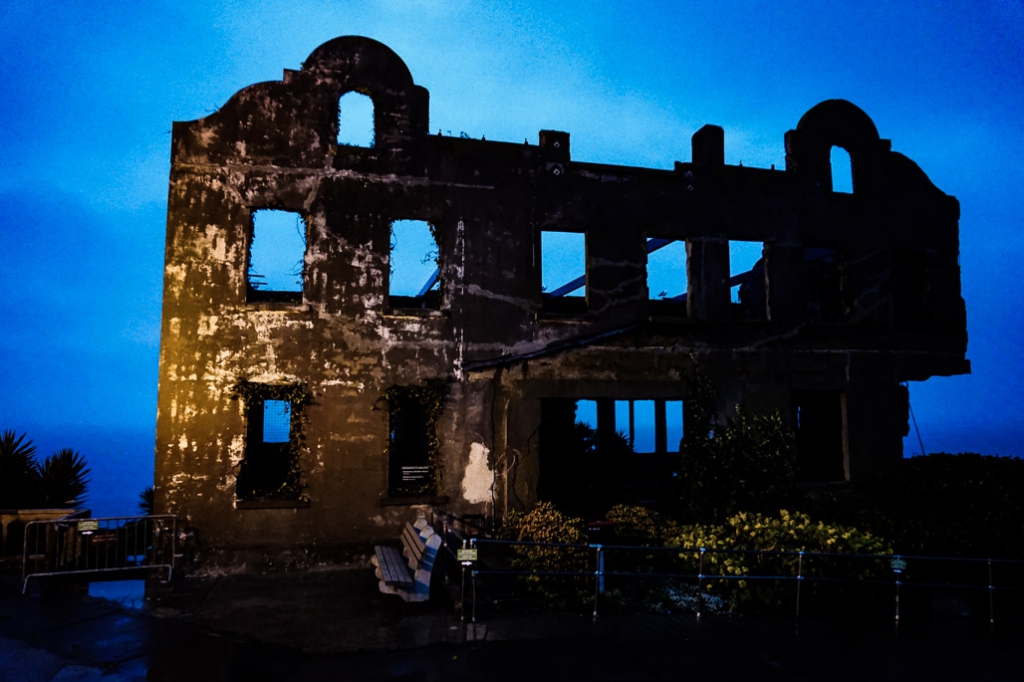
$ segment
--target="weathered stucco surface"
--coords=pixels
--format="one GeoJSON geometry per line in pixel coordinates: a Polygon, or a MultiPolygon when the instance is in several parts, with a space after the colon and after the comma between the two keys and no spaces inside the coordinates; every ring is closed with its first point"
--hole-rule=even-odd
{"type": "Polygon", "coordinates": [[[156,509],[185,517],[209,546],[312,545],[391,538],[419,504],[462,514],[497,515],[535,503],[543,465],[542,418],[555,399],[600,401],[600,411],[616,400],[686,401],[696,362],[717,389],[719,409],[779,410],[792,425],[799,401],[824,395],[842,410],[842,479],[851,481],[882,474],[901,455],[905,401],[900,382],[969,371],[958,261],[958,202],[937,189],[912,161],[893,151],[865,113],[846,101],[830,100],[813,107],[785,137],[785,170],[727,166],[721,128],[706,126],[693,136],[693,158],[668,170],[606,166],[572,160],[568,133],[541,130],[538,143],[506,143],[430,135],[427,95],[394,52],[370,39],[345,37],[323,44],[283,80],[250,85],[205,119],[174,123],[168,215],[156,457],[156,509]],[[296,463],[301,494],[269,503],[237,499],[238,477],[247,453],[247,410],[233,390],[241,379],[267,386],[299,386],[308,393],[296,463]],[[391,387],[423,386],[431,379],[448,386],[438,421],[433,491],[410,499],[389,495],[389,409],[380,397],[391,387]],[[306,232],[301,291],[289,300],[255,300],[247,282],[253,211],[279,208],[301,214],[306,232]],[[426,220],[437,229],[441,298],[435,310],[388,297],[390,224],[399,219],[426,220]],[[576,309],[558,308],[542,294],[540,236],[546,230],[586,233],[586,296],[576,309]],[[688,293],[683,301],[650,300],[646,281],[647,239],[686,240],[688,293]],[[374,146],[365,148],[337,145],[338,97],[354,90],[374,100],[374,146]],[[743,286],[748,305],[730,304],[729,240],[764,242],[762,268],[743,286]],[[826,249],[835,300],[820,304],[811,285],[811,249],[826,249]],[[833,193],[829,152],[838,145],[853,158],[853,194],[833,193]]]}

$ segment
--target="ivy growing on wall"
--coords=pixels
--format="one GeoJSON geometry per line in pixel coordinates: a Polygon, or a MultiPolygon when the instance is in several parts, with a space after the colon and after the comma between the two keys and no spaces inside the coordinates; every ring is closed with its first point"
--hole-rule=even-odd
{"type": "MultiPolygon", "coordinates": [[[[264,401],[271,400],[284,401],[290,404],[289,438],[283,475],[279,476],[269,485],[264,482],[251,483],[244,485],[240,482],[237,491],[239,499],[301,499],[302,486],[300,480],[300,455],[305,446],[304,426],[307,420],[306,408],[314,402],[313,393],[302,383],[260,383],[241,378],[232,386],[231,399],[241,399],[245,405],[247,414],[251,420],[251,410],[261,409],[264,401]]],[[[246,443],[246,459],[250,456],[254,443],[246,443]]],[[[240,471],[239,481],[244,477],[240,471]]],[[[243,469],[247,464],[243,461],[243,469]]]]}
{"type": "Polygon", "coordinates": [[[389,412],[389,435],[383,451],[389,463],[389,494],[415,496],[433,494],[440,472],[440,442],[437,425],[443,410],[443,405],[449,387],[440,380],[428,380],[422,384],[407,386],[392,385],[382,393],[379,400],[385,404],[389,412]],[[426,452],[427,474],[413,481],[397,480],[400,468],[394,464],[409,460],[411,453],[392,451],[398,447],[408,447],[411,441],[423,447],[426,452]],[[410,428],[410,424],[415,424],[416,434],[398,434],[399,429],[410,428]],[[414,414],[419,419],[403,419],[414,414]]]}

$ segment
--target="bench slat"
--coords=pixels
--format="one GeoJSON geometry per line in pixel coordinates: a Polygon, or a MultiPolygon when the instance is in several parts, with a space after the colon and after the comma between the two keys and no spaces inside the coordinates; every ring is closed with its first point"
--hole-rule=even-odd
{"type": "Polygon", "coordinates": [[[414,581],[407,568],[400,552],[396,548],[385,546],[376,546],[375,551],[382,580],[391,585],[406,587],[412,586],[414,581]]]}

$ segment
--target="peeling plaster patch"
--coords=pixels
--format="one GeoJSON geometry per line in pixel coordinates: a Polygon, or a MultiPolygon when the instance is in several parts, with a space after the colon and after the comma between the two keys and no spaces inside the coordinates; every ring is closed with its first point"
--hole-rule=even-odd
{"type": "Polygon", "coordinates": [[[336,379],[333,379],[320,382],[320,386],[324,387],[331,386],[342,386],[350,388],[354,388],[360,393],[364,391],[366,385],[362,382],[358,382],[349,380],[336,379]]]}
{"type": "Polygon", "coordinates": [[[167,264],[165,268],[165,273],[169,281],[181,283],[185,281],[187,271],[184,265],[171,264],[167,264]]]}
{"type": "Polygon", "coordinates": [[[204,316],[200,317],[197,330],[197,334],[201,337],[214,335],[218,330],[218,316],[214,315],[209,316],[204,316]]]}
{"type": "Polygon", "coordinates": [[[281,384],[291,384],[300,383],[300,379],[294,375],[270,372],[252,376],[249,380],[254,383],[281,384]]]}
{"type": "Polygon", "coordinates": [[[211,245],[211,255],[214,260],[222,263],[227,261],[227,244],[222,234],[221,228],[215,225],[207,225],[205,229],[205,236],[211,245]]]}
{"type": "Polygon", "coordinates": [[[199,134],[200,143],[204,148],[209,148],[218,138],[216,131],[211,127],[205,127],[199,134]]]}
{"type": "Polygon", "coordinates": [[[494,480],[494,473],[488,463],[489,450],[482,443],[474,442],[470,447],[469,460],[462,483],[463,499],[472,504],[478,504],[488,502],[491,496],[491,490],[494,480]]]}

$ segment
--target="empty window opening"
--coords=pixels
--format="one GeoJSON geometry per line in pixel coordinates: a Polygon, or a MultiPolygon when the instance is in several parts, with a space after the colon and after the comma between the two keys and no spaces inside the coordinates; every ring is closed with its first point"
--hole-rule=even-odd
{"type": "Polygon", "coordinates": [[[649,299],[679,304],[680,309],[685,312],[685,305],[688,289],[686,244],[685,240],[677,240],[665,238],[650,238],[646,240],[647,262],[647,286],[649,299]]]}
{"type": "Polygon", "coordinates": [[[373,148],[375,140],[374,115],[374,105],[372,99],[367,95],[356,92],[348,92],[339,99],[338,130],[337,144],[341,145],[373,148]]]}
{"type": "MultiPolygon", "coordinates": [[[[299,492],[298,469],[296,463],[297,425],[292,418],[292,403],[287,400],[255,397],[248,400],[246,407],[247,431],[244,458],[240,464],[236,484],[236,495],[239,500],[274,499],[294,499],[299,492]]],[[[268,389],[268,395],[273,395],[275,389],[268,389]]]]}
{"type": "Polygon", "coordinates": [[[797,478],[804,482],[831,482],[847,480],[846,465],[845,395],[839,391],[815,390],[798,390],[793,393],[793,416],[796,435],[797,461],[797,478]]]}
{"type": "Polygon", "coordinates": [[[677,453],[683,436],[683,402],[667,400],[621,400],[615,402],[615,420],[616,428],[626,439],[630,447],[637,453],[677,453]]]}
{"type": "Polygon", "coordinates": [[[427,407],[414,390],[398,391],[389,400],[388,486],[388,495],[393,496],[418,496],[434,494],[434,476],[431,455],[430,421],[427,407]]]}
{"type": "Polygon", "coordinates": [[[389,267],[389,299],[391,308],[414,308],[439,309],[441,302],[441,286],[439,274],[439,248],[429,222],[417,220],[397,220],[391,224],[389,267]]]}
{"type": "Polygon", "coordinates": [[[541,273],[542,295],[545,311],[559,313],[585,313],[587,288],[586,273],[586,234],[582,233],[543,231],[541,235],[541,273]]]}
{"type": "Polygon", "coordinates": [[[852,194],[854,190],[853,184],[852,167],[852,160],[850,155],[844,148],[837,146],[832,146],[830,154],[830,158],[832,185],[832,191],[836,193],[852,194]]]}
{"type": "Polygon", "coordinates": [[[252,301],[285,301],[302,302],[303,272],[306,247],[306,225],[300,213],[280,210],[262,209],[253,211],[247,274],[247,300],[252,301]]]}
{"type": "Polygon", "coordinates": [[[767,313],[765,277],[763,256],[764,246],[763,242],[741,241],[729,241],[730,298],[734,317],[741,319],[766,319],[767,313]]]}
{"type": "Polygon", "coordinates": [[[580,400],[577,402],[576,417],[576,422],[584,425],[596,432],[598,425],[598,413],[597,402],[594,400],[580,400]]]}
{"type": "Polygon", "coordinates": [[[678,452],[683,430],[683,402],[676,400],[617,400],[610,398],[575,399],[567,398],[546,398],[541,400],[541,423],[539,431],[539,464],[538,499],[553,502],[561,510],[574,515],[596,518],[614,504],[646,504],[655,502],[667,495],[678,461],[678,452]]]}
{"type": "Polygon", "coordinates": [[[683,423],[683,401],[665,401],[666,439],[666,450],[669,452],[677,452],[681,451],[681,442],[684,436],[683,423]]]}
{"type": "Polygon", "coordinates": [[[282,400],[265,400],[263,404],[263,443],[281,443],[290,441],[290,428],[291,402],[282,400]]]}
{"type": "Polygon", "coordinates": [[[810,247],[804,249],[804,263],[805,285],[807,293],[807,320],[816,323],[838,323],[842,321],[844,313],[843,294],[843,269],[841,255],[839,249],[828,247],[810,247]]]}

